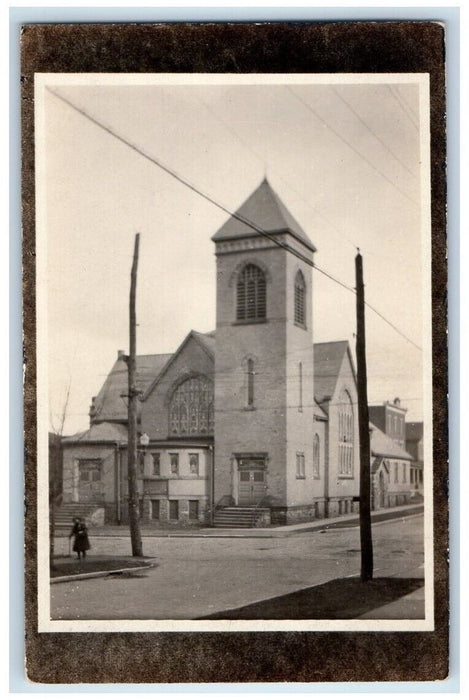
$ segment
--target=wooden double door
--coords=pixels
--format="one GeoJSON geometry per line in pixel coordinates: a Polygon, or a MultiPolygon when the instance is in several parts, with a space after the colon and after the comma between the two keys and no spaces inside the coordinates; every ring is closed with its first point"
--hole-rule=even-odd
{"type": "Polygon", "coordinates": [[[258,505],[266,493],[266,480],[265,463],[263,459],[239,459],[238,462],[239,471],[238,476],[238,505],[243,506],[254,506],[258,505]]]}

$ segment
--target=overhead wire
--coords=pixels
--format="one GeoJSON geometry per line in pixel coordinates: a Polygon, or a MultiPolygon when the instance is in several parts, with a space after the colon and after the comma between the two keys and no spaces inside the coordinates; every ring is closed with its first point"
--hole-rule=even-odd
{"type": "Polygon", "coordinates": [[[418,122],[414,121],[414,117],[410,109],[403,99],[394,85],[388,85],[389,91],[393,96],[396,102],[400,105],[401,109],[408,118],[408,119],[414,127],[418,131],[418,122]]]}
{"type": "Polygon", "coordinates": [[[327,128],[338,138],[344,143],[357,155],[402,195],[408,200],[418,207],[419,205],[412,197],[408,195],[406,191],[400,187],[390,178],[378,168],[374,165],[372,161],[368,158],[360,151],[334,127],[323,118],[309,103],[304,100],[288,85],[287,88],[294,97],[320,121],[327,128]]]}
{"type": "Polygon", "coordinates": [[[372,128],[355,109],[351,103],[338,91],[336,87],[332,86],[332,89],[335,95],[342,101],[361,123],[374,137],[395,160],[414,178],[418,177],[393,151],[387,144],[372,128]]]}
{"type": "MultiPolygon", "coordinates": [[[[178,174],[175,170],[130,141],[113,130],[52,88],[48,87],[49,92],[86,118],[98,127],[155,165],[195,193],[216,207],[247,226],[269,240],[275,245],[284,249],[343,288],[355,294],[357,291],[321,268],[306,256],[288,244],[266,231],[250,220],[222,204],[193,184],[186,178],[178,174]]],[[[400,335],[418,349],[423,349],[410,339],[382,314],[366,302],[367,306],[400,335]]],[[[301,102],[311,109],[302,99],[298,97],[301,102]]],[[[295,92],[288,88],[295,96],[295,92]]]]}
{"type": "MultiPolygon", "coordinates": [[[[276,177],[286,185],[313,213],[324,220],[340,239],[350,244],[355,250],[357,245],[342,232],[337,227],[324,213],[320,211],[318,207],[309,202],[282,176],[276,173],[276,177]]],[[[232,134],[251,154],[255,156],[265,169],[269,165],[263,157],[257,153],[255,149],[244,140],[234,128],[212,110],[212,108],[200,96],[196,96],[200,103],[204,105],[208,112],[232,134]]]]}

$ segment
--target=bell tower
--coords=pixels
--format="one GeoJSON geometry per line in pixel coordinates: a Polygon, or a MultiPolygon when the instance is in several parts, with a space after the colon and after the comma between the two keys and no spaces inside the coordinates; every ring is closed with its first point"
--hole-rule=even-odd
{"type": "Polygon", "coordinates": [[[225,497],[240,506],[268,505],[276,522],[290,522],[301,509],[312,502],[313,424],[314,387],[313,382],[312,268],[315,247],[265,178],[257,189],[213,237],[217,262],[217,311],[215,369],[215,504],[225,497]],[[269,234],[268,239],[257,228],[269,234]]]}

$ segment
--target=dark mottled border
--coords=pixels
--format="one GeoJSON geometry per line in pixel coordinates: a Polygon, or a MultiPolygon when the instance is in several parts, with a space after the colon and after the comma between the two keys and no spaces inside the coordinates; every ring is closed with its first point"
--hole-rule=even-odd
{"type": "Polygon", "coordinates": [[[22,32],[22,91],[24,322],[26,370],[25,407],[26,502],[26,643],[28,678],[41,683],[165,682],[394,681],[420,681],[442,679],[448,674],[448,512],[447,459],[448,452],[446,303],[447,289],[445,216],[445,131],[444,28],[436,22],[384,22],[163,24],[27,25],[22,32]],[[431,93],[433,372],[435,587],[436,631],[420,633],[270,633],[174,633],[68,634],[37,633],[36,490],[36,418],[34,165],[33,80],[34,72],[226,72],[230,73],[430,72],[431,93]]]}

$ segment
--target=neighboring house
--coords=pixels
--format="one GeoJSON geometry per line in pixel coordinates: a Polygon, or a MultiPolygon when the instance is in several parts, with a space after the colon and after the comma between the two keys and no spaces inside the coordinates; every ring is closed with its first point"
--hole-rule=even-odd
{"type": "Polygon", "coordinates": [[[372,509],[377,509],[409,503],[414,494],[411,482],[411,455],[402,448],[393,440],[376,426],[370,423],[371,463],[371,477],[372,509]]]}
{"type": "MultiPolygon", "coordinates": [[[[315,247],[265,180],[237,212],[241,220],[232,216],[213,237],[217,261],[217,330],[207,334],[191,331],[174,354],[137,357],[137,376],[142,393],[139,408],[139,433],[148,435],[149,445],[141,454],[138,484],[143,520],[162,524],[208,522],[215,508],[228,506],[265,508],[271,523],[289,523],[358,510],[359,462],[356,376],[348,342],[312,343],[312,265],[315,247]],[[250,221],[280,242],[281,248],[242,221],[250,221]],[[301,259],[285,250],[285,246],[298,253],[301,259]]],[[[127,513],[126,419],[127,363],[122,352],[90,409],[90,430],[64,440],[64,495],[70,501],[100,499],[105,506],[107,521],[126,521],[127,513]]]]}
{"type": "Polygon", "coordinates": [[[407,409],[401,407],[400,398],[395,398],[393,402],[386,401],[381,405],[369,406],[369,420],[384,433],[393,440],[403,449],[405,449],[406,438],[405,417],[407,409]]]}
{"type": "Polygon", "coordinates": [[[424,475],[424,427],[423,422],[410,422],[406,424],[406,450],[412,455],[411,472],[411,482],[416,492],[423,493],[424,475]]]}

